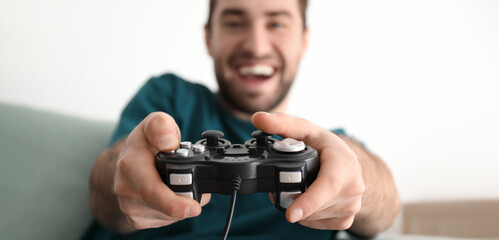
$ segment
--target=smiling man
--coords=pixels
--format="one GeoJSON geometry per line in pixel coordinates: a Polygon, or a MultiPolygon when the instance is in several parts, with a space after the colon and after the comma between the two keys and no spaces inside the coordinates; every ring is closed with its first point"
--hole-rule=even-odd
{"type": "Polygon", "coordinates": [[[216,76],[219,84],[221,99],[232,111],[240,111],[251,114],[257,111],[284,111],[286,97],[295,77],[299,62],[305,51],[308,37],[308,30],[304,24],[304,14],[296,2],[284,4],[280,1],[248,1],[243,4],[237,1],[224,1],[217,4],[212,2],[212,13],[206,27],[206,40],[209,53],[214,59],[216,76]]]}
{"type": "Polygon", "coordinates": [[[90,178],[90,206],[96,220],[85,234],[84,239],[219,239],[223,230],[230,197],[218,194],[204,194],[200,204],[189,197],[177,195],[163,183],[156,169],[154,159],[157,152],[175,150],[181,141],[196,141],[204,130],[215,129],[223,131],[230,142],[241,143],[248,139],[252,131],[258,129],[269,133],[301,140],[318,150],[320,158],[320,170],[317,178],[307,190],[290,205],[285,214],[276,210],[265,193],[238,196],[229,239],[332,239],[339,229],[361,236],[372,236],[390,227],[398,212],[399,199],[391,174],[383,161],[339,130],[331,131],[321,128],[304,119],[291,117],[285,114],[289,90],[295,78],[299,63],[307,47],[308,33],[306,13],[307,0],[211,0],[208,21],[205,28],[207,50],[213,59],[219,91],[216,95],[202,85],[190,83],[170,73],[150,79],[125,108],[112,140],[113,145],[97,159],[90,178]]]}

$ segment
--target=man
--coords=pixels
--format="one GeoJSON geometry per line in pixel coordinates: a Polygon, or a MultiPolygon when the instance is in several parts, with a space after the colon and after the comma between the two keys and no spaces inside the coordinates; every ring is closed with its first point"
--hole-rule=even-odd
{"type": "Polygon", "coordinates": [[[306,120],[285,115],[289,91],[308,42],[308,30],[305,19],[307,0],[213,0],[210,4],[210,14],[205,29],[207,49],[214,61],[215,71],[220,90],[217,96],[203,86],[187,82],[174,75],[168,74],[150,80],[131,101],[123,113],[120,123],[112,140],[115,144],[99,157],[92,171],[90,182],[90,205],[96,221],[83,238],[91,239],[160,239],[218,239],[222,233],[228,206],[228,196],[217,194],[204,194],[200,204],[188,197],[175,195],[162,181],[155,167],[154,158],[158,151],[169,151],[175,149],[182,140],[196,141],[205,129],[221,129],[231,142],[240,143],[249,138],[251,132],[257,128],[265,132],[301,140],[318,150],[320,157],[320,171],[316,180],[287,210],[285,215],[276,210],[266,194],[239,195],[229,238],[288,238],[332,239],[337,230],[346,230],[359,236],[372,236],[389,227],[394,220],[399,208],[399,198],[390,172],[383,162],[356,142],[341,134],[337,135],[306,120]]]}

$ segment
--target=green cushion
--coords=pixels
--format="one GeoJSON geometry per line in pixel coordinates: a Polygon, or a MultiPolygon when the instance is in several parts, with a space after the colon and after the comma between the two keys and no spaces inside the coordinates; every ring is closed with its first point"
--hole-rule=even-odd
{"type": "Polygon", "coordinates": [[[88,207],[88,179],[92,165],[99,154],[107,145],[113,127],[112,123],[92,121],[13,105],[0,104],[0,235],[0,239],[77,239],[90,221],[91,217],[88,207]]]}

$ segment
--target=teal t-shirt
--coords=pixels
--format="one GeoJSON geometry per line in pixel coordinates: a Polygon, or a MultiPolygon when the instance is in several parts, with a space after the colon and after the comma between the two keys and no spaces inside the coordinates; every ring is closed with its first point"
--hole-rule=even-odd
{"type": "MultiPolygon", "coordinates": [[[[181,130],[182,141],[189,141],[194,142],[200,139],[203,131],[213,129],[224,132],[224,137],[233,143],[244,143],[256,129],[251,122],[242,120],[237,118],[220,106],[216,99],[216,95],[203,85],[188,82],[172,74],[167,74],[150,79],[133,98],[124,110],[119,123],[111,141],[113,143],[125,137],[150,113],[156,111],[162,111],[172,115],[181,130]]],[[[228,239],[236,240],[251,239],[333,239],[337,231],[318,230],[305,227],[297,223],[293,224],[287,221],[283,212],[277,210],[270,201],[267,193],[257,193],[248,195],[238,195],[228,239]]],[[[201,215],[196,217],[183,220],[162,228],[142,230],[128,235],[120,235],[105,228],[94,220],[82,239],[100,239],[104,240],[117,239],[173,239],[220,239],[225,223],[229,206],[230,195],[212,194],[210,203],[203,207],[201,215]]]]}

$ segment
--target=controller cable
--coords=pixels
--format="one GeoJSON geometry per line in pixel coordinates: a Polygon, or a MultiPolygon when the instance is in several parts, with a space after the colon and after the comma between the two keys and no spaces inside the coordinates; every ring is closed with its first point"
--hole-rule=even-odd
{"type": "Polygon", "coordinates": [[[231,198],[226,222],[221,239],[222,240],[226,240],[230,227],[233,215],[236,199],[237,194],[240,188],[241,180],[240,176],[239,175],[235,175],[232,180],[231,187],[231,198]]]}

